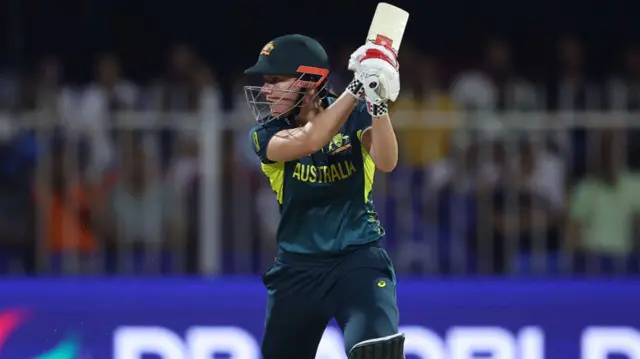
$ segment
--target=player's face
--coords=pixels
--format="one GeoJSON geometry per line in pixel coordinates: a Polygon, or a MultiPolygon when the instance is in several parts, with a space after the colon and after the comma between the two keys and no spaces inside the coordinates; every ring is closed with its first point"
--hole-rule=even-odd
{"type": "Polygon", "coordinates": [[[294,108],[299,100],[299,91],[294,88],[295,78],[272,76],[266,76],[262,91],[263,91],[270,106],[272,115],[277,116],[282,115],[294,108]]]}
{"type": "Polygon", "coordinates": [[[275,118],[283,117],[289,115],[291,111],[298,107],[304,107],[313,102],[317,95],[316,89],[309,86],[309,81],[301,81],[303,74],[299,77],[283,76],[264,76],[262,80],[262,84],[257,86],[245,86],[245,95],[252,112],[258,122],[269,121],[275,118]]]}

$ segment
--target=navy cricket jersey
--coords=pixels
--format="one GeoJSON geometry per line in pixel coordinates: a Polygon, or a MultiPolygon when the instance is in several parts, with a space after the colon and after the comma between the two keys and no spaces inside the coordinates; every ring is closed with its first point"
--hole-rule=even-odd
{"type": "MultiPolygon", "coordinates": [[[[252,128],[249,138],[252,146],[262,163],[262,170],[269,179],[281,212],[281,220],[278,227],[277,238],[279,249],[286,252],[304,254],[331,255],[346,251],[352,247],[376,241],[383,236],[384,232],[372,202],[372,188],[375,170],[374,162],[360,142],[362,131],[371,126],[371,118],[366,109],[365,104],[361,103],[355,108],[346,122],[332,140],[319,151],[301,159],[285,162],[273,162],[267,159],[266,152],[267,145],[273,136],[282,130],[294,128],[285,118],[276,119],[264,124],[259,124],[252,128]]],[[[336,101],[330,97],[329,102],[336,101]]]]}

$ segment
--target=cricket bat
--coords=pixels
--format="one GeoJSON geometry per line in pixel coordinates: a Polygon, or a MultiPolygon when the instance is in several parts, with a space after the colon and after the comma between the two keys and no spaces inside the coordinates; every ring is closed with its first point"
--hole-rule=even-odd
{"type": "MultiPolygon", "coordinates": [[[[398,7],[387,3],[382,2],[378,4],[371,23],[367,37],[367,41],[390,48],[398,55],[403,36],[405,31],[409,16],[408,12],[398,7]]],[[[377,91],[379,84],[376,80],[365,84],[371,89],[377,91]]]]}
{"type": "Polygon", "coordinates": [[[367,37],[367,41],[388,47],[394,50],[397,56],[399,50],[409,17],[409,13],[403,9],[387,3],[381,2],[377,6],[367,37]]]}

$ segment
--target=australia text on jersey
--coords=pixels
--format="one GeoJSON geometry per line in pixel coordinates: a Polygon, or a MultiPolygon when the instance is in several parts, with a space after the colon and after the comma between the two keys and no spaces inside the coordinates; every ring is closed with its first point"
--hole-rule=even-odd
{"type": "MultiPolygon", "coordinates": [[[[297,163],[293,172],[292,177],[302,182],[317,183],[332,183],[346,179],[352,176],[356,171],[356,166],[352,161],[347,160],[325,166],[319,166],[308,164],[297,163]]],[[[322,153],[327,153],[333,156],[349,151],[351,147],[350,138],[346,135],[337,133],[326,147],[322,149],[322,153]]]]}
{"type": "Polygon", "coordinates": [[[331,164],[327,166],[319,166],[297,163],[292,174],[293,178],[303,182],[318,183],[331,183],[349,178],[356,172],[356,167],[352,161],[345,161],[334,164],[331,164]]]}

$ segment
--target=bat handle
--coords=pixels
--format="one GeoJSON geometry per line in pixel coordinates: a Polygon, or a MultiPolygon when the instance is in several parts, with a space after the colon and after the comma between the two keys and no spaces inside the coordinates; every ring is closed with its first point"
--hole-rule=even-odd
{"type": "MultiPolygon", "coordinates": [[[[366,87],[367,86],[372,90],[377,93],[377,91],[379,88],[379,81],[376,79],[366,83],[366,87]]],[[[380,98],[377,98],[372,102],[378,105],[382,102],[380,98]]]]}

